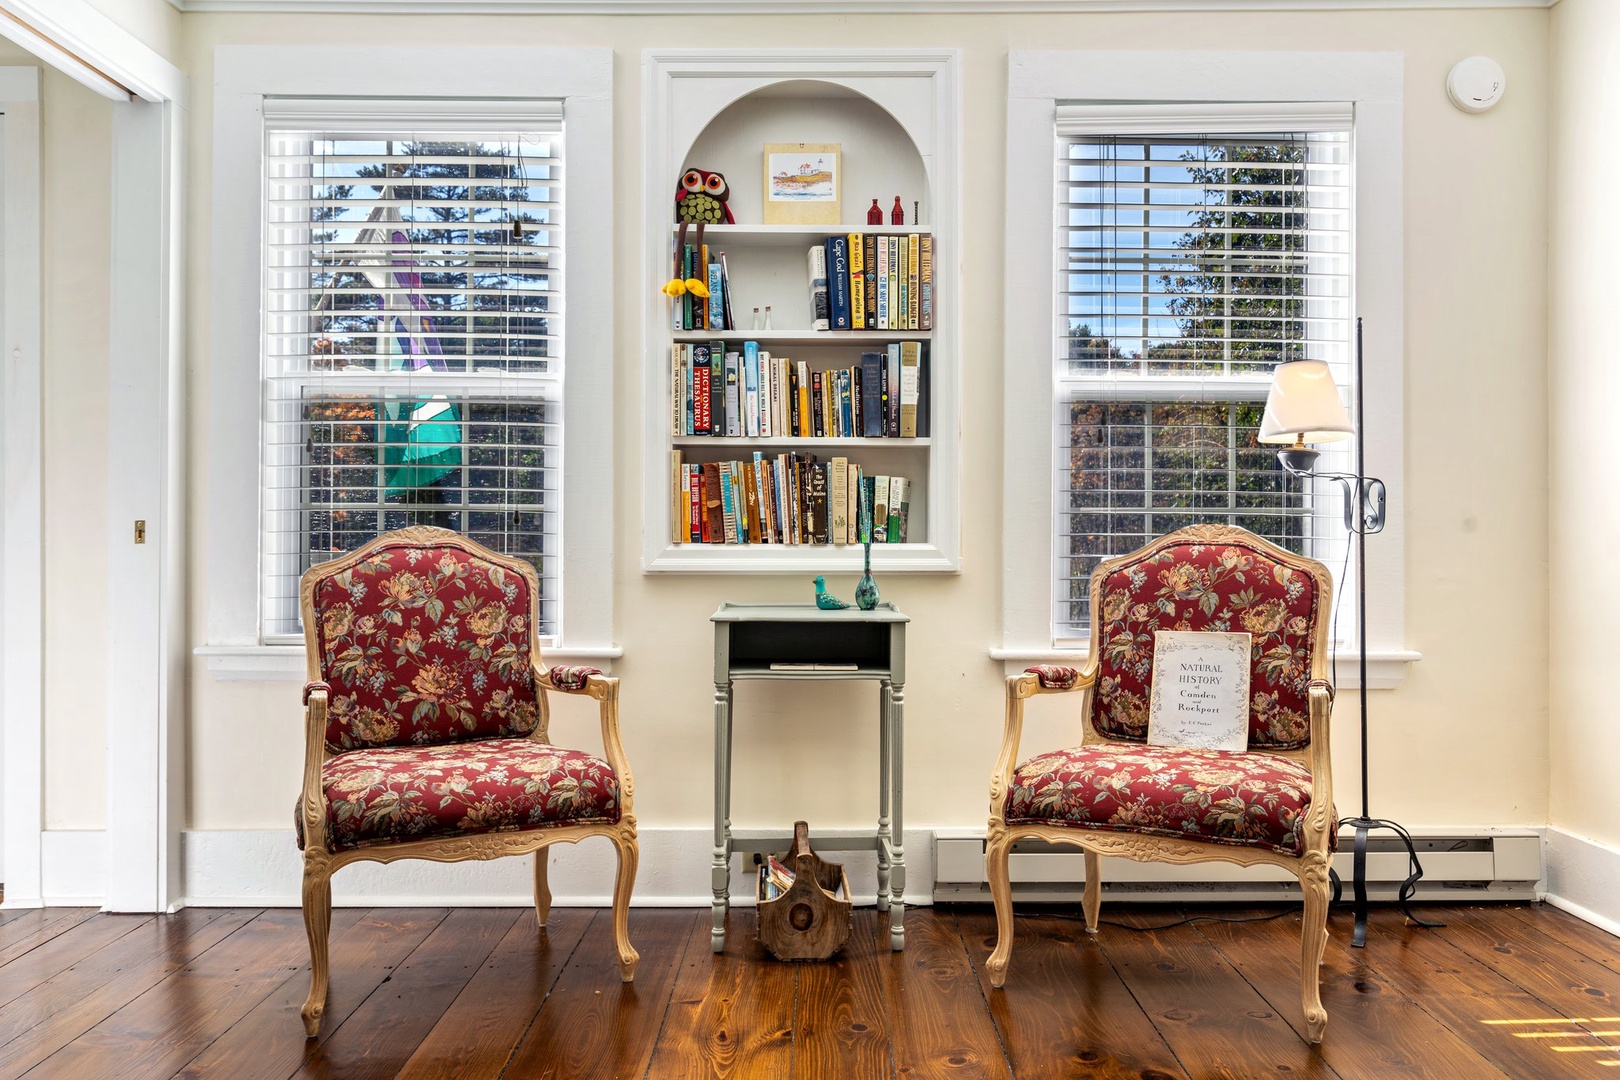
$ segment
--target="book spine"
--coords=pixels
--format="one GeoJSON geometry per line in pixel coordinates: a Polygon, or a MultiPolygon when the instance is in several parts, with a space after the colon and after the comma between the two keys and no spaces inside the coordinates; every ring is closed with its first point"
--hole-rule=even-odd
{"type": "Polygon", "coordinates": [[[671,435],[679,437],[683,434],[682,387],[684,382],[683,365],[683,344],[676,343],[671,346],[670,387],[671,417],[671,435]]]}
{"type": "Polygon", "coordinates": [[[890,315],[887,325],[889,329],[903,329],[900,289],[899,245],[903,238],[890,236],[886,238],[889,252],[888,268],[890,299],[890,315]]]}
{"type": "Polygon", "coordinates": [[[839,234],[825,240],[827,264],[827,282],[829,294],[829,317],[831,330],[850,330],[852,325],[848,246],[847,238],[839,234]]]}
{"type": "Polygon", "coordinates": [[[910,252],[908,236],[897,237],[898,248],[896,269],[898,302],[894,325],[896,329],[905,330],[912,328],[909,321],[910,283],[910,252]]]}
{"type": "Polygon", "coordinates": [[[854,420],[853,375],[851,369],[840,369],[837,381],[840,437],[852,437],[856,431],[854,420]]]}
{"type": "Polygon", "coordinates": [[[920,343],[915,341],[901,342],[900,400],[899,411],[899,435],[903,438],[915,438],[917,434],[918,374],[920,356],[920,343]]]}
{"type": "Polygon", "coordinates": [[[754,451],[751,466],[755,488],[758,494],[761,543],[773,543],[773,488],[770,482],[769,469],[760,451],[754,451]]]}
{"type": "Polygon", "coordinates": [[[808,504],[807,537],[810,543],[827,544],[829,535],[827,518],[828,508],[828,493],[827,489],[828,469],[827,463],[819,462],[811,465],[807,471],[809,494],[808,504]]]}
{"type": "Polygon", "coordinates": [[[714,260],[707,263],[707,284],[709,289],[707,327],[714,330],[724,330],[730,328],[726,321],[723,277],[720,261],[714,260]]]}
{"type": "Polygon", "coordinates": [[[908,303],[907,328],[913,330],[919,329],[920,285],[920,236],[913,233],[908,239],[908,303]]]}
{"type": "Polygon", "coordinates": [[[701,543],[702,536],[701,499],[701,467],[694,464],[687,466],[688,476],[687,492],[688,496],[687,519],[690,542],[701,543]]]}
{"type": "Polygon", "coordinates": [[[909,484],[905,477],[895,476],[890,478],[889,503],[889,511],[885,542],[893,544],[903,542],[902,525],[903,516],[902,505],[907,504],[909,484]]]}
{"type": "Polygon", "coordinates": [[[861,356],[861,369],[862,419],[861,436],[866,437],[879,437],[883,436],[882,380],[883,354],[865,351],[861,356]]]}
{"type": "Polygon", "coordinates": [[[885,370],[886,379],[885,432],[888,437],[899,437],[900,431],[899,413],[900,405],[900,384],[901,346],[897,342],[888,345],[885,370]]]}
{"type": "Polygon", "coordinates": [[[722,329],[731,330],[736,329],[732,307],[731,288],[729,282],[729,273],[725,252],[719,252],[718,259],[720,270],[723,300],[723,324],[722,329]]]}
{"type": "Polygon", "coordinates": [[[717,340],[709,343],[709,378],[711,402],[710,434],[717,437],[726,435],[725,404],[725,346],[723,341],[717,340]]]}
{"type": "Polygon", "coordinates": [[[726,436],[737,437],[741,435],[741,401],[739,381],[740,372],[739,368],[740,360],[739,354],[731,350],[725,353],[726,436]]]}
{"type": "Polygon", "coordinates": [[[813,432],[813,418],[811,406],[811,380],[806,361],[797,361],[797,391],[796,396],[798,415],[798,423],[797,436],[802,437],[810,437],[813,432]]]}
{"type": "Polygon", "coordinates": [[[888,500],[889,502],[890,480],[889,476],[876,476],[874,480],[872,536],[872,543],[887,543],[888,500]]]}
{"type": "Polygon", "coordinates": [[[669,479],[671,487],[671,542],[678,544],[683,542],[685,534],[683,519],[685,471],[682,452],[678,447],[670,451],[670,470],[669,479]]]}
{"type": "Polygon", "coordinates": [[[923,234],[919,241],[919,288],[918,329],[926,331],[933,329],[933,301],[934,297],[933,278],[933,238],[931,234],[923,234]]]}
{"type": "MultiPolygon", "coordinates": [[[[891,514],[891,521],[895,522],[889,541],[903,543],[908,542],[909,520],[909,507],[911,495],[911,482],[905,478],[898,478],[902,485],[901,495],[898,500],[899,506],[897,513],[891,514]]],[[[892,489],[891,481],[891,506],[896,502],[892,489]]]]}
{"type": "Polygon", "coordinates": [[[821,371],[812,372],[812,418],[811,437],[824,437],[827,433],[825,403],[825,389],[824,385],[825,373],[821,371]]]}
{"type": "Polygon", "coordinates": [[[694,416],[693,435],[704,436],[712,434],[711,417],[711,383],[710,346],[698,344],[693,350],[694,384],[694,416]]]}
{"type": "Polygon", "coordinates": [[[919,438],[931,436],[931,380],[930,343],[925,341],[920,343],[920,353],[918,367],[918,390],[916,432],[919,438]]]}
{"type": "Polygon", "coordinates": [[[866,328],[865,313],[865,284],[863,239],[860,233],[851,233],[848,237],[848,251],[851,321],[851,329],[861,330],[866,328]]]}
{"type": "Polygon", "coordinates": [[[743,416],[744,426],[743,434],[749,437],[759,437],[758,414],[758,349],[757,342],[747,340],[744,344],[742,378],[744,385],[743,416]]]}
{"type": "Polygon", "coordinates": [[[863,238],[864,286],[866,313],[865,324],[868,329],[875,329],[879,327],[877,312],[877,259],[876,236],[867,233],[863,238]]]}
{"type": "Polygon", "coordinates": [[[859,465],[851,464],[848,468],[848,475],[846,481],[848,528],[848,542],[852,544],[862,543],[859,522],[859,514],[861,471],[859,465]]]}
{"type": "Polygon", "coordinates": [[[848,543],[848,527],[847,504],[848,500],[847,481],[848,459],[843,457],[833,457],[830,462],[831,542],[840,545],[848,543]]]}
{"type": "Polygon", "coordinates": [[[748,541],[753,544],[763,543],[759,519],[761,502],[756,480],[756,475],[751,461],[739,463],[739,470],[742,474],[746,505],[748,541]]]}
{"type": "Polygon", "coordinates": [[[683,367],[683,434],[692,435],[695,430],[695,364],[693,360],[692,350],[688,347],[685,354],[686,358],[683,367]]]}
{"type": "MultiPolygon", "coordinates": [[[[687,330],[693,329],[695,325],[694,302],[697,298],[688,289],[681,297],[684,312],[682,322],[682,329],[687,330]]],[[[689,280],[696,274],[696,251],[693,245],[685,245],[682,258],[683,271],[682,276],[683,280],[689,280]]]]}
{"type": "Polygon", "coordinates": [[[886,237],[878,236],[875,240],[876,251],[877,329],[889,329],[889,245],[886,237]]]}
{"type": "Polygon", "coordinates": [[[735,497],[729,469],[723,467],[720,472],[720,481],[722,501],[723,527],[723,542],[729,544],[737,543],[737,522],[735,497]]]}
{"type": "Polygon", "coordinates": [[[766,350],[759,350],[758,357],[759,405],[759,436],[764,437],[772,437],[773,433],[772,421],[773,411],[771,393],[771,356],[766,350]]]}
{"type": "Polygon", "coordinates": [[[703,465],[703,484],[705,512],[704,543],[723,544],[725,535],[719,463],[709,462],[703,465]]]}
{"type": "Polygon", "coordinates": [[[808,249],[808,267],[811,321],[811,330],[829,330],[829,301],[826,253],[824,245],[814,245],[808,249]]]}

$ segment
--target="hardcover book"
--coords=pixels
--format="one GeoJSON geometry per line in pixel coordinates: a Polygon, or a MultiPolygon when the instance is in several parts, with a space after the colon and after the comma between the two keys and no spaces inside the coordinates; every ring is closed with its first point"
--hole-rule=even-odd
{"type": "Polygon", "coordinates": [[[831,511],[831,542],[835,544],[843,544],[848,542],[848,520],[847,509],[848,497],[847,480],[848,460],[844,457],[832,457],[830,464],[831,489],[830,493],[831,511]]]}
{"type": "Polygon", "coordinates": [[[893,476],[890,480],[888,525],[886,535],[886,543],[905,543],[905,529],[907,516],[909,511],[910,485],[907,477],[893,476]]]}
{"type": "Polygon", "coordinates": [[[860,233],[851,233],[848,237],[848,251],[851,317],[852,329],[860,330],[866,328],[865,313],[865,284],[863,239],[860,233]]]}
{"type": "Polygon", "coordinates": [[[869,329],[878,329],[877,250],[876,237],[870,233],[862,236],[864,275],[865,327],[869,329]]]}
{"type": "Polygon", "coordinates": [[[824,544],[829,541],[829,493],[828,489],[829,469],[828,463],[823,462],[811,465],[807,472],[808,486],[809,526],[806,531],[810,542],[824,544]]]}
{"type": "Polygon", "coordinates": [[[710,347],[699,343],[693,349],[694,389],[694,414],[693,435],[708,435],[712,434],[711,421],[711,386],[710,347]]]}
{"type": "Polygon", "coordinates": [[[725,354],[726,427],[725,434],[731,437],[741,436],[741,396],[739,383],[741,358],[737,352],[729,351],[725,354]]]}
{"type": "Polygon", "coordinates": [[[901,343],[900,391],[899,398],[899,436],[903,438],[913,438],[917,436],[918,375],[921,352],[920,342],[908,341],[901,343]]]}
{"type": "Polygon", "coordinates": [[[887,543],[888,504],[891,478],[883,474],[874,478],[874,491],[872,499],[872,543],[887,543]]]}
{"type": "Polygon", "coordinates": [[[933,330],[933,301],[934,297],[933,276],[933,238],[931,234],[922,234],[919,243],[919,287],[918,328],[922,330],[933,330]]]}
{"type": "Polygon", "coordinates": [[[907,329],[919,329],[920,285],[919,265],[920,261],[920,237],[913,233],[908,239],[908,254],[906,264],[908,268],[908,290],[907,329]]]}
{"type": "Polygon", "coordinates": [[[742,378],[744,383],[744,434],[749,437],[760,436],[758,398],[759,387],[758,380],[758,346],[756,341],[746,341],[744,345],[742,378]]]}
{"type": "Polygon", "coordinates": [[[826,274],[829,297],[829,319],[831,330],[848,330],[852,328],[852,316],[850,286],[850,269],[847,237],[841,235],[826,238],[826,274]]]}
{"type": "Polygon", "coordinates": [[[720,465],[714,461],[703,464],[703,496],[706,519],[704,529],[704,541],[708,543],[722,543],[725,535],[724,517],[721,494],[720,465]]]}

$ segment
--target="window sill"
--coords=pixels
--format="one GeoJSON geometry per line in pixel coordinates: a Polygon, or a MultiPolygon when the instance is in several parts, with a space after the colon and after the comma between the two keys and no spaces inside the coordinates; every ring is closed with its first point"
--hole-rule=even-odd
{"type": "MultiPolygon", "coordinates": [[[[1006,675],[1021,674],[1027,667],[1042,664],[1055,664],[1084,667],[1090,654],[1086,648],[1064,649],[1032,647],[992,647],[987,651],[991,659],[1002,662],[1006,675]]],[[[1370,689],[1379,690],[1397,689],[1406,680],[1410,665],[1421,660],[1421,653],[1409,650],[1377,650],[1368,654],[1368,681],[1370,689]]],[[[1340,649],[1337,658],[1338,678],[1335,683],[1336,689],[1355,689],[1359,687],[1359,673],[1356,653],[1340,649]]]]}
{"type": "MultiPolygon", "coordinates": [[[[192,654],[202,660],[214,681],[259,682],[303,682],[307,673],[305,650],[299,645],[215,646],[196,647],[192,654]]],[[[611,661],[623,655],[621,647],[608,645],[595,647],[543,649],[543,657],[550,663],[584,663],[599,667],[606,673],[611,673],[611,661]]]]}

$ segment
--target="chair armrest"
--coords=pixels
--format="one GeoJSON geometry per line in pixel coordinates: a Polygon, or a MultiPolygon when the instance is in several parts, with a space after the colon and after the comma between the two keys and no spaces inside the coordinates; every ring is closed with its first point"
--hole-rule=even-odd
{"type": "Polygon", "coordinates": [[[1325,679],[1312,679],[1308,688],[1309,725],[1310,741],[1307,764],[1312,776],[1312,809],[1305,822],[1307,846],[1315,846],[1317,836],[1323,848],[1327,847],[1329,834],[1337,828],[1333,817],[1333,782],[1330,751],[1330,719],[1335,690],[1325,679]]]}
{"type": "Polygon", "coordinates": [[[304,687],[303,698],[305,713],[305,760],[300,808],[303,818],[305,850],[325,851],[327,847],[325,806],[321,783],[321,773],[326,757],[326,729],[330,685],[324,682],[310,682],[304,687]]]}
{"type": "Polygon", "coordinates": [[[1095,666],[1088,671],[1070,666],[1052,665],[1041,665],[1025,668],[1025,676],[1034,676],[1035,685],[1031,693],[1047,693],[1068,692],[1088,689],[1095,683],[1095,666]]]}
{"type": "Polygon", "coordinates": [[[555,666],[548,668],[541,668],[537,666],[534,670],[534,678],[543,688],[564,693],[579,694],[588,694],[588,677],[603,675],[599,668],[587,666],[555,666]]]}

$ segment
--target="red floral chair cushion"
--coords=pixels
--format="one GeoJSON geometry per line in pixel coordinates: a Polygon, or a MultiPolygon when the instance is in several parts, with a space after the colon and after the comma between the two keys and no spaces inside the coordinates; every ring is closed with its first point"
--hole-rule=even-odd
{"type": "MultiPolygon", "coordinates": [[[[611,767],[601,758],[524,739],[495,739],[427,747],[386,747],[352,751],[329,759],[321,768],[329,842],[331,851],[452,835],[535,829],[567,824],[616,823],[620,817],[619,782],[611,767]]],[[[302,815],[298,817],[298,846],[304,847],[302,815]]]]}
{"type": "Polygon", "coordinates": [[[538,698],[531,671],[531,599],[526,578],[457,548],[401,542],[385,548],[358,565],[316,582],[313,599],[318,656],[323,679],[331,685],[327,731],[327,746],[335,752],[365,747],[438,744],[455,740],[527,735],[538,722],[538,698]]]}
{"type": "Polygon", "coordinates": [[[1238,845],[1257,845],[1295,856],[1303,854],[1301,827],[1311,802],[1311,776],[1302,764],[1273,754],[1140,747],[1121,743],[1100,743],[1046,753],[1021,763],[1015,770],[1004,813],[1007,823],[1032,823],[1149,834],[1238,845]]]}
{"type": "Polygon", "coordinates": [[[1278,563],[1253,547],[1225,543],[1176,545],[1115,569],[1092,587],[1100,593],[1100,612],[1093,639],[1099,655],[1096,689],[1092,696],[1092,721],[1098,731],[1112,738],[1141,742],[1146,740],[1155,630],[1249,632],[1252,636],[1251,708],[1248,746],[1252,749],[1295,749],[1309,744],[1308,686],[1311,675],[1311,650],[1318,619],[1327,616],[1311,576],[1278,563]]]}

